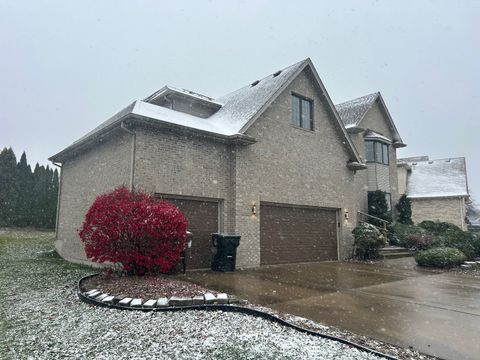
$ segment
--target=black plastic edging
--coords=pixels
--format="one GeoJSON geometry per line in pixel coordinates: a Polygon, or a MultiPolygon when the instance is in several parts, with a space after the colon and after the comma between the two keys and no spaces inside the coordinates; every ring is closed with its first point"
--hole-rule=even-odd
{"type": "Polygon", "coordinates": [[[90,278],[97,276],[99,274],[93,274],[84,277],[79,280],[77,287],[77,295],[81,301],[98,306],[121,310],[125,310],[149,312],[171,312],[193,310],[202,310],[209,311],[220,310],[226,312],[235,312],[262,318],[310,335],[336,341],[349,346],[354,347],[362,351],[391,360],[399,360],[398,358],[391,356],[338,337],[307,329],[289,322],[274,315],[255,309],[236,305],[212,304],[177,306],[162,308],[153,308],[135,307],[106,303],[96,300],[85,295],[81,292],[82,282],[90,278]]]}

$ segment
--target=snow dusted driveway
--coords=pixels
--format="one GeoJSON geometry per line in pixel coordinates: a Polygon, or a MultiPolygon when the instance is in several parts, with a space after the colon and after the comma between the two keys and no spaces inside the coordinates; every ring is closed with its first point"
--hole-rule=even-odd
{"type": "Polygon", "coordinates": [[[375,359],[379,358],[333,341],[310,336],[265,320],[241,314],[217,312],[193,311],[183,312],[149,313],[122,311],[93,307],[80,302],[76,297],[74,288],[78,279],[92,271],[88,268],[67,263],[52,253],[52,233],[7,232],[0,236],[0,358],[17,359],[93,358],[98,359],[129,359],[133,358],[152,359],[375,359]]]}

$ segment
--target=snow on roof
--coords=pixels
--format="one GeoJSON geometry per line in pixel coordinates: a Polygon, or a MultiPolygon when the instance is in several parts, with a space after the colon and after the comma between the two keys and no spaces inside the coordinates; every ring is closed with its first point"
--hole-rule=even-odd
{"type": "Polygon", "coordinates": [[[411,167],[411,172],[408,177],[407,194],[408,198],[422,198],[443,197],[468,196],[467,180],[465,158],[456,158],[436,160],[408,162],[411,167]]]}
{"type": "Polygon", "coordinates": [[[211,103],[215,105],[222,106],[222,103],[220,103],[213,98],[194,92],[190,90],[177,88],[169,85],[166,85],[161,89],[157,91],[151,95],[145,98],[143,101],[150,102],[156,98],[163,95],[167,93],[177,93],[205,102],[211,103]]]}
{"type": "Polygon", "coordinates": [[[354,126],[358,125],[366,113],[371,107],[380,94],[377,92],[351,100],[335,105],[335,107],[341,119],[346,126],[354,126]]]}
{"type": "Polygon", "coordinates": [[[291,77],[298,70],[308,61],[306,60],[299,62],[260,80],[257,80],[246,86],[240,89],[219,98],[218,101],[225,105],[209,118],[215,126],[222,128],[224,131],[236,133],[241,132],[242,128],[255,116],[268,101],[291,77]]]}
{"type": "Polygon", "coordinates": [[[131,114],[145,117],[152,119],[170,123],[195,129],[223,135],[234,135],[239,132],[237,131],[220,126],[222,124],[213,124],[210,118],[203,118],[192,115],[142,101],[136,101],[131,113],[131,114]]]}
{"type": "Polygon", "coordinates": [[[364,135],[364,138],[369,139],[376,139],[381,140],[392,143],[392,140],[385,136],[381,134],[371,130],[367,130],[369,131],[364,135]]]}
{"type": "MultiPolygon", "coordinates": [[[[49,159],[54,161],[87,141],[112,129],[130,117],[141,117],[151,120],[156,120],[160,123],[169,123],[215,134],[225,136],[232,136],[245,133],[249,123],[256,118],[284,87],[306,66],[311,63],[310,59],[305,59],[295,64],[278,71],[260,80],[256,80],[247,86],[221,97],[217,100],[186,90],[166,86],[148,97],[143,101],[137,100],[59,153],[49,159]],[[219,110],[206,119],[157,105],[148,102],[167,92],[177,92],[218,105],[219,110]]],[[[345,138],[354,157],[359,157],[345,132],[345,138]]],[[[316,74],[315,70],[311,70],[316,74]]]]}
{"type": "MultiPolygon", "coordinates": [[[[291,77],[298,70],[310,60],[306,59],[268,76],[222,97],[217,100],[188,90],[165,86],[142,101],[137,100],[107,120],[63,150],[59,154],[67,151],[108,128],[114,126],[130,115],[135,115],[200,130],[228,136],[240,133],[249,120],[256,115],[269,100],[291,77]],[[170,109],[146,102],[151,100],[166,92],[177,92],[222,106],[218,111],[208,118],[203,118],[170,109]]],[[[51,158],[55,158],[58,154],[51,158]]]]}

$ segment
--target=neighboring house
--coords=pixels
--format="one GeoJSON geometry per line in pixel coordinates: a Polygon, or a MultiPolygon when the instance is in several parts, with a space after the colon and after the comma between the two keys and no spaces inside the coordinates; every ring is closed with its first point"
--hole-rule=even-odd
{"type": "Polygon", "coordinates": [[[121,185],[150,192],[175,203],[186,215],[194,237],[190,268],[207,268],[211,265],[210,234],[218,231],[240,233],[241,241],[237,253],[237,266],[246,267],[270,264],[344,259],[350,257],[353,251],[352,231],[357,222],[357,211],[367,211],[367,177],[364,141],[388,146],[372,156],[369,166],[369,190],[379,189],[388,190],[396,200],[396,172],[391,173],[391,166],[396,163],[395,148],[403,144],[379,94],[374,94],[361,118],[340,117],[309,58],[217,99],[167,86],[141,101],[136,101],[49,160],[62,165],[57,227],[56,247],[61,256],[72,261],[83,262],[86,258],[77,231],[96,196],[121,185]],[[380,156],[386,156],[388,164],[379,164],[380,156]],[[370,174],[374,174],[379,180],[370,180],[370,174]]]}
{"type": "MultiPolygon", "coordinates": [[[[367,173],[360,175],[365,178],[363,182],[367,185],[369,192],[380,190],[386,192],[386,198],[389,209],[393,209],[399,198],[396,163],[397,162],[396,149],[405,146],[380,93],[378,92],[335,105],[337,110],[362,160],[366,161],[368,168],[367,173]]],[[[364,203],[362,208],[367,207],[364,203]]]]}
{"type": "Polygon", "coordinates": [[[434,160],[429,160],[428,156],[417,157],[398,159],[399,186],[402,195],[404,192],[411,201],[412,211],[412,222],[417,223],[427,220],[447,222],[456,225],[462,229],[467,231],[466,216],[466,205],[469,199],[465,158],[464,157],[434,160]]]}

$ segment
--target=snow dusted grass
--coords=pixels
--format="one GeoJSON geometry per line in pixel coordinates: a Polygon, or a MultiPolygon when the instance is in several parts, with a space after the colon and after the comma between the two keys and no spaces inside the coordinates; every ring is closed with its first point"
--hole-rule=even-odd
{"type": "Polygon", "coordinates": [[[90,268],[65,262],[53,252],[53,234],[37,232],[0,232],[0,358],[17,359],[93,358],[98,359],[128,359],[132,358],[155,359],[378,359],[373,356],[332,341],[309,336],[267,321],[241,314],[231,313],[198,311],[155,313],[132,312],[93,307],[80,302],[75,295],[75,286],[79,278],[92,272],[90,268]]]}

